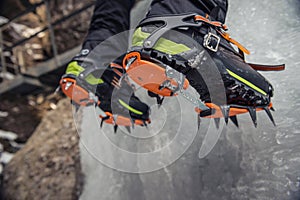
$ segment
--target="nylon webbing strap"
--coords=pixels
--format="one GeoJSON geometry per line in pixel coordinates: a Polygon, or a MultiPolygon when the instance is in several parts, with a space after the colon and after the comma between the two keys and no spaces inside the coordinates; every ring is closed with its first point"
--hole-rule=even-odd
{"type": "Polygon", "coordinates": [[[228,31],[228,27],[224,24],[220,23],[222,22],[216,21],[211,21],[207,18],[204,17],[200,15],[196,15],[195,17],[195,21],[205,22],[206,23],[212,26],[214,26],[218,28],[220,28],[226,31],[227,29],[228,31]]]}

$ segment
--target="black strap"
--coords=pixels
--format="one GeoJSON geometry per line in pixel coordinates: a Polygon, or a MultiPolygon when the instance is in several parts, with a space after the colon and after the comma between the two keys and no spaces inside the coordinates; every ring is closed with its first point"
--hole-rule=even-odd
{"type": "Polygon", "coordinates": [[[161,17],[157,17],[147,18],[140,23],[139,26],[143,26],[143,25],[156,23],[163,22],[164,24],[151,33],[149,37],[144,41],[143,46],[144,49],[148,50],[153,48],[158,40],[167,32],[175,28],[184,27],[201,27],[203,22],[197,23],[194,20],[194,16],[198,14],[192,13],[194,14],[174,15],[161,17]]]}

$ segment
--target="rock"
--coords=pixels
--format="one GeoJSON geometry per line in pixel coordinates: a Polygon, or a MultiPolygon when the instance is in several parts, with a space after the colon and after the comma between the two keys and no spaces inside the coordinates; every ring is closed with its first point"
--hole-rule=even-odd
{"type": "Polygon", "coordinates": [[[2,117],[3,118],[8,116],[9,115],[8,112],[4,112],[0,111],[0,117],[2,117]]]}
{"type": "Polygon", "coordinates": [[[49,105],[49,107],[53,110],[57,109],[57,105],[56,104],[51,102],[49,105]]]}
{"type": "Polygon", "coordinates": [[[41,93],[40,95],[38,95],[36,99],[36,103],[39,105],[43,103],[44,101],[44,97],[41,93]]]}
{"type": "Polygon", "coordinates": [[[68,99],[62,99],[57,105],[57,109],[50,111],[43,117],[42,121],[32,136],[21,150],[17,152],[10,162],[6,165],[4,170],[3,189],[4,199],[11,199],[15,200],[22,199],[78,199],[82,186],[82,179],[79,154],[78,137],[75,127],[73,123],[71,106],[68,99]],[[65,124],[69,124],[68,128],[65,124]]]}
{"type": "MultiPolygon", "coordinates": [[[[6,94],[1,96],[1,100],[0,107],[1,112],[7,112],[9,117],[0,117],[0,141],[1,139],[1,130],[5,130],[5,132],[11,132],[16,133],[18,137],[14,142],[21,143],[25,143],[29,137],[33,134],[34,131],[41,121],[45,114],[49,110],[54,110],[51,108],[57,107],[57,102],[62,98],[59,94],[55,94],[51,91],[48,92],[43,92],[43,103],[39,105],[35,102],[37,102],[39,97],[38,93],[27,95],[17,95],[13,93],[6,94]],[[50,105],[51,103],[56,105],[51,107],[50,105]],[[30,101],[32,105],[28,105],[30,101]]],[[[71,122],[67,123],[69,127],[71,122]]],[[[51,126],[50,122],[48,126],[51,126]]]]}

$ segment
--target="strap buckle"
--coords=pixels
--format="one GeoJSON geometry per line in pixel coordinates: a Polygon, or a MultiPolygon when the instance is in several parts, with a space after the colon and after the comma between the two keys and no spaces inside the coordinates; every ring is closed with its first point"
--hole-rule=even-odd
{"type": "Polygon", "coordinates": [[[167,77],[173,80],[177,84],[173,85],[172,82],[173,81],[168,81],[169,83],[166,87],[170,89],[173,93],[177,93],[175,92],[182,90],[184,87],[185,79],[185,75],[177,71],[169,66],[166,66],[166,70],[165,71],[166,77],[167,77]]]}
{"type": "Polygon", "coordinates": [[[214,52],[217,52],[219,45],[220,41],[220,37],[215,34],[214,34],[210,32],[204,36],[203,46],[210,50],[214,52]]]}

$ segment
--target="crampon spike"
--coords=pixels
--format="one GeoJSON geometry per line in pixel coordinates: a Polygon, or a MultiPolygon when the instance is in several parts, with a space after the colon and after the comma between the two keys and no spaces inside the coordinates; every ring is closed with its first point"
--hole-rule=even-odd
{"type": "Polygon", "coordinates": [[[198,128],[199,131],[201,123],[201,118],[199,114],[198,116],[197,120],[198,128]]]}
{"type": "Polygon", "coordinates": [[[132,129],[134,129],[134,127],[135,121],[131,118],[130,118],[132,129]]]}
{"type": "Polygon", "coordinates": [[[114,133],[116,134],[118,127],[118,125],[114,125],[114,133]]]}
{"type": "Polygon", "coordinates": [[[237,121],[237,116],[235,115],[236,116],[231,116],[230,119],[234,124],[237,128],[239,128],[238,119],[237,121]]]}
{"type": "Polygon", "coordinates": [[[221,110],[225,120],[225,123],[228,124],[229,115],[230,107],[229,105],[223,105],[225,106],[221,106],[221,110]]]}
{"type": "Polygon", "coordinates": [[[150,91],[149,89],[148,91],[148,95],[151,97],[157,98],[156,99],[158,106],[159,107],[160,107],[164,99],[164,97],[162,97],[159,95],[150,91]]]}
{"type": "Polygon", "coordinates": [[[125,126],[126,130],[130,133],[131,133],[131,129],[130,126],[125,126]]]}
{"type": "Polygon", "coordinates": [[[217,129],[219,129],[220,125],[220,118],[214,118],[214,121],[217,129]]]}
{"type": "Polygon", "coordinates": [[[256,108],[252,107],[249,107],[247,108],[250,114],[250,115],[255,127],[257,127],[257,119],[256,112],[256,108]]]}
{"type": "Polygon", "coordinates": [[[271,107],[270,109],[271,111],[275,111],[274,107],[271,107]]]}
{"type": "Polygon", "coordinates": [[[161,97],[157,96],[157,100],[158,108],[160,108],[164,100],[164,97],[161,97]]]}
{"type": "Polygon", "coordinates": [[[147,121],[143,121],[143,125],[148,129],[148,126],[146,122],[147,121]]]}
{"type": "Polygon", "coordinates": [[[103,126],[103,124],[104,120],[102,119],[101,118],[100,127],[101,129],[103,126]]]}
{"type": "Polygon", "coordinates": [[[275,127],[276,125],[276,124],[272,115],[269,108],[268,107],[264,107],[264,109],[268,116],[272,122],[275,127]]]}
{"type": "Polygon", "coordinates": [[[104,127],[103,126],[103,122],[108,119],[109,119],[109,116],[107,116],[102,118],[101,117],[100,128],[104,127]]]}

